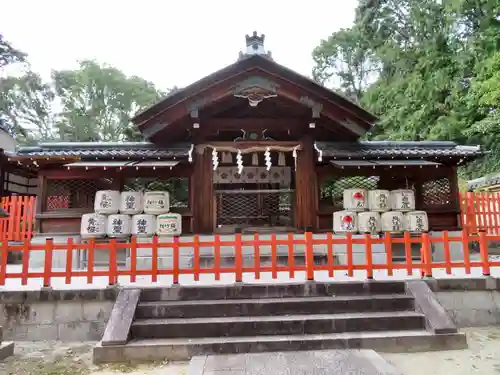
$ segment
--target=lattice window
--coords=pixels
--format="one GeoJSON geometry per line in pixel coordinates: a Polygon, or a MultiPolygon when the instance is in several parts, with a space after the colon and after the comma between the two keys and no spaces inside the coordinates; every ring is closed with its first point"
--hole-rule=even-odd
{"type": "Polygon", "coordinates": [[[360,188],[368,190],[373,190],[378,188],[380,177],[378,176],[353,176],[349,177],[346,177],[324,181],[320,187],[320,201],[327,202],[335,207],[343,207],[343,193],[345,189],[356,188],[360,188]]]}
{"type": "Polygon", "coordinates": [[[451,204],[452,200],[452,191],[450,181],[446,178],[441,178],[441,179],[429,181],[422,184],[422,188],[423,202],[424,207],[434,206],[447,205],[451,204]]]}
{"type": "Polygon", "coordinates": [[[91,209],[94,204],[95,195],[98,190],[110,189],[112,185],[112,179],[84,179],[62,180],[57,180],[49,179],[47,182],[47,187],[44,207],[45,211],[53,211],[69,209],[91,209]]]}
{"type": "Polygon", "coordinates": [[[216,191],[217,225],[269,226],[293,226],[294,190],[243,190],[239,191],[233,190],[226,190],[224,191],[216,191]]]}
{"type": "Polygon", "coordinates": [[[154,178],[132,178],[126,179],[123,189],[125,191],[168,191],[170,195],[170,206],[173,208],[189,208],[189,179],[185,177],[173,177],[168,179],[154,178]]]}

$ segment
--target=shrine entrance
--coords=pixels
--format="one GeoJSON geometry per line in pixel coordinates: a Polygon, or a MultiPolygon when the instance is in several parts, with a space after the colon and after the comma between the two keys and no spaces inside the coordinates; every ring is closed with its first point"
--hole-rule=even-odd
{"type": "Polygon", "coordinates": [[[285,152],[272,152],[265,147],[263,152],[236,153],[236,167],[233,162],[233,155],[229,152],[220,152],[220,165],[215,168],[213,176],[215,205],[215,217],[216,233],[233,233],[238,229],[245,233],[273,231],[289,231],[294,229],[295,183],[294,178],[293,157],[291,152],[287,156],[285,152]]]}

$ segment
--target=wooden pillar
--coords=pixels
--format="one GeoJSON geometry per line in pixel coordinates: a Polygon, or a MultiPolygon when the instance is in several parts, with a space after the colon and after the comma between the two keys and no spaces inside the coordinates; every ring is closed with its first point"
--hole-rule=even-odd
{"type": "Polygon", "coordinates": [[[213,172],[211,150],[207,148],[201,153],[197,153],[194,162],[194,170],[191,176],[191,181],[190,186],[192,187],[193,195],[191,195],[193,211],[193,229],[194,233],[213,233],[215,228],[214,217],[214,200],[213,177],[213,172]]]}
{"type": "Polygon", "coordinates": [[[295,210],[296,228],[302,230],[308,227],[312,227],[315,231],[317,228],[318,194],[317,178],[315,164],[315,158],[312,138],[308,137],[304,137],[301,142],[302,150],[297,151],[297,161],[295,181],[296,185],[295,187],[296,203],[295,210]]]}

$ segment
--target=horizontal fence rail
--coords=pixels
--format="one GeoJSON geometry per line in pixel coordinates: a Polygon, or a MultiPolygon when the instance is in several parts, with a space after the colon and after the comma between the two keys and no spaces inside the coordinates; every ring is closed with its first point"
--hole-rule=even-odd
{"type": "Polygon", "coordinates": [[[394,236],[388,233],[378,238],[368,234],[355,237],[349,233],[342,237],[329,233],[320,238],[316,238],[309,232],[299,236],[290,233],[280,239],[273,233],[269,239],[262,239],[257,233],[250,239],[245,238],[240,234],[234,234],[234,240],[224,242],[219,235],[215,235],[213,241],[201,241],[197,234],[187,241],[181,241],[179,237],[172,238],[172,242],[160,242],[159,237],[153,237],[150,242],[140,244],[134,236],[130,242],[122,243],[115,239],[104,242],[97,242],[92,239],[85,243],[75,243],[70,237],[66,243],[61,244],[49,239],[44,243],[35,246],[26,238],[22,245],[12,245],[3,240],[0,261],[0,285],[5,285],[7,279],[20,279],[22,285],[27,285],[29,279],[41,279],[44,286],[50,286],[55,278],[63,278],[66,284],[70,284],[75,277],[85,277],[88,284],[92,284],[96,277],[106,277],[109,285],[115,285],[121,276],[129,277],[131,283],[136,282],[138,276],[149,276],[151,282],[157,282],[159,276],[168,275],[172,277],[173,283],[178,283],[180,275],[192,275],[195,282],[199,281],[201,275],[213,275],[216,280],[220,280],[222,274],[232,274],[237,282],[242,280],[243,274],[252,274],[258,281],[263,273],[270,273],[273,280],[278,278],[278,273],[283,273],[290,278],[294,278],[296,272],[300,271],[304,272],[308,280],[314,280],[316,271],[327,271],[329,278],[334,278],[334,271],[345,271],[348,276],[353,276],[355,271],[365,271],[365,278],[372,279],[375,271],[384,270],[389,277],[396,271],[402,270],[407,276],[431,277],[434,269],[441,268],[449,275],[453,270],[459,268],[470,274],[472,268],[480,268],[482,275],[489,275],[491,267],[500,267],[500,260],[491,260],[488,255],[488,242],[500,240],[500,236],[492,236],[483,231],[476,235],[468,235],[465,230],[461,236],[451,237],[445,230],[439,238],[425,233],[416,236],[405,233],[401,236],[394,236]],[[22,252],[22,264],[20,272],[11,272],[6,265],[9,252],[22,252]],[[137,265],[137,254],[139,249],[151,249],[151,265],[146,269],[139,269],[137,265]],[[77,250],[87,252],[88,264],[82,269],[73,269],[72,264],[77,250]],[[158,265],[159,249],[170,249],[171,265],[163,268],[158,265]],[[377,245],[383,245],[385,252],[385,262],[374,264],[372,248],[377,245]],[[43,252],[43,267],[36,269],[29,267],[32,252],[43,252]],[[110,262],[103,267],[96,267],[94,262],[97,251],[107,251],[110,262]],[[229,266],[221,263],[221,251],[223,247],[230,247],[235,261],[229,266]],[[460,244],[463,248],[463,260],[451,261],[451,244],[460,244]],[[443,245],[444,261],[433,262],[431,247],[438,244],[443,245]],[[53,257],[56,252],[63,252],[65,259],[65,269],[53,269],[53,257]],[[129,254],[130,263],[124,267],[118,265],[117,258],[119,249],[126,249],[129,254]],[[200,251],[207,248],[211,248],[213,264],[209,266],[202,265],[200,251]],[[393,247],[398,244],[404,246],[404,259],[397,262],[393,261],[393,247]],[[364,264],[356,264],[353,260],[355,247],[364,249],[364,264]],[[335,258],[338,247],[345,249],[346,264],[336,264],[335,258]],[[278,249],[286,248],[285,265],[278,263],[278,249]],[[314,261],[318,253],[318,249],[326,250],[322,254],[326,258],[323,264],[314,261]],[[182,256],[188,253],[193,261],[187,266],[181,263],[182,256]],[[269,250],[269,262],[262,262],[261,255],[263,249],[269,250]],[[296,261],[296,255],[304,255],[303,265],[296,261]],[[419,252],[416,260],[412,248],[415,244],[419,252]],[[471,257],[471,251],[476,252],[476,246],[480,250],[476,257],[471,257]],[[252,249],[250,258],[248,258],[248,249],[252,249]],[[244,248],[247,255],[244,260],[244,248]]]}
{"type": "Polygon", "coordinates": [[[35,204],[36,198],[33,196],[9,196],[1,198],[0,206],[9,217],[0,218],[0,234],[2,239],[6,239],[10,241],[22,241],[25,239],[31,239],[33,235],[33,231],[35,211],[35,204]]]}

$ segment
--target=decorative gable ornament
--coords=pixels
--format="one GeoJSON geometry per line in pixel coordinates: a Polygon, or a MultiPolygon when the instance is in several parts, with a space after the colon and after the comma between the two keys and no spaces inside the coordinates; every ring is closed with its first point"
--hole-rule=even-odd
{"type": "Polygon", "coordinates": [[[272,98],[277,96],[277,85],[259,76],[254,76],[256,77],[251,77],[243,81],[236,86],[233,92],[233,95],[238,98],[248,99],[250,107],[255,107],[261,102],[265,99],[272,98]]]}

